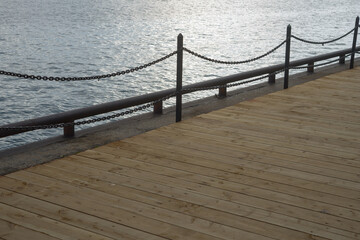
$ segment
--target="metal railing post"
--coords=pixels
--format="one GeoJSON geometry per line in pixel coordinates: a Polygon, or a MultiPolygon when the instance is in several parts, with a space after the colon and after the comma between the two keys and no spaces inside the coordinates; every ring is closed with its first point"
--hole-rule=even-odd
{"type": "Polygon", "coordinates": [[[290,56],[290,52],[291,36],[291,27],[290,23],[287,27],[286,45],[285,61],[285,65],[284,82],[284,89],[286,89],[288,88],[289,74],[290,56]]]}
{"type": "Polygon", "coordinates": [[[176,94],[176,122],[177,122],[181,121],[182,117],[182,82],[183,62],[183,36],[181,33],[178,35],[177,42],[177,75],[176,94]]]}
{"type": "Polygon", "coordinates": [[[271,84],[275,84],[276,80],[276,74],[274,73],[272,74],[270,74],[268,79],[268,83],[271,84]]]}
{"type": "Polygon", "coordinates": [[[290,58],[290,53],[291,35],[291,26],[290,23],[287,27],[286,32],[286,42],[285,59],[285,65],[284,82],[284,89],[287,89],[289,86],[289,76],[290,58]]]}
{"type": "Polygon", "coordinates": [[[154,114],[162,114],[163,112],[163,101],[159,101],[155,103],[153,107],[153,110],[154,114]]]}
{"type": "MultiPolygon", "coordinates": [[[[72,137],[76,136],[75,135],[75,129],[74,125],[70,125],[68,126],[64,126],[63,131],[63,136],[67,138],[72,137]]],[[[72,122],[68,122],[70,123],[74,123],[73,120],[72,122]]]]}
{"type": "Polygon", "coordinates": [[[339,56],[339,64],[345,64],[345,54],[343,54],[339,56]]]}
{"type": "Polygon", "coordinates": [[[314,64],[316,63],[312,62],[310,62],[308,63],[307,72],[310,73],[314,73],[314,64]]]}
{"type": "Polygon", "coordinates": [[[219,87],[219,92],[218,97],[221,98],[225,98],[227,95],[227,87],[225,86],[223,87],[219,87]]]}
{"type": "Polygon", "coordinates": [[[357,16],[355,23],[354,35],[353,40],[352,51],[350,65],[350,69],[353,69],[354,67],[354,62],[356,47],[357,39],[359,24],[359,16],[357,16]]]}

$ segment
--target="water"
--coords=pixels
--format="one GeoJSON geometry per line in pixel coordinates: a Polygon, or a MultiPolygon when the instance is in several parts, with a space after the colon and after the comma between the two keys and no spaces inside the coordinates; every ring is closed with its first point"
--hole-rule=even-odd
{"type": "MultiPolygon", "coordinates": [[[[79,0],[75,1],[69,0],[0,0],[0,14],[2,21],[0,28],[0,69],[8,71],[39,75],[58,76],[82,76],[104,74],[128,69],[154,60],[176,50],[176,38],[179,33],[183,33],[185,47],[215,59],[237,61],[255,57],[273,48],[285,39],[287,25],[292,24],[293,34],[311,40],[319,41],[332,39],[341,35],[353,28],[355,19],[360,12],[358,0],[234,0],[219,1],[215,0],[200,1],[186,0],[79,0]]],[[[71,82],[50,82],[20,79],[0,75],[0,125],[111,101],[169,88],[175,87],[176,69],[176,56],[161,63],[136,73],[99,81],[71,82]]],[[[185,53],[184,58],[184,84],[197,82],[273,64],[283,62],[284,47],[273,54],[252,64],[231,66],[215,64],[203,61],[185,53]]],[[[294,59],[351,47],[352,37],[350,36],[334,44],[322,46],[313,46],[293,41],[291,57],[294,59]]],[[[0,140],[0,150],[62,133],[60,129],[22,134],[0,140]]],[[[214,95],[213,91],[194,94],[186,98],[187,101],[206,95],[214,95]]]]}

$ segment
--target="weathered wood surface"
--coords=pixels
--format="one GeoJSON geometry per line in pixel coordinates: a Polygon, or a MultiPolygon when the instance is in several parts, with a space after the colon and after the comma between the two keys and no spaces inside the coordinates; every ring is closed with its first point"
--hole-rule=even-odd
{"type": "Polygon", "coordinates": [[[0,239],[148,239],[257,239],[360,239],[360,68],[326,77],[217,111],[187,120],[140,135],[25,170],[6,175],[0,178],[0,239]]]}

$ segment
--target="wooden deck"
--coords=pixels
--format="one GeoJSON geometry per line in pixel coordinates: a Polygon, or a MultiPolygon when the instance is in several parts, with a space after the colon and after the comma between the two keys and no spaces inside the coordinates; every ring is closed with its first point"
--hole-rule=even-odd
{"type": "Polygon", "coordinates": [[[217,111],[187,120],[140,135],[25,170],[6,175],[0,178],[0,239],[40,240],[45,239],[144,239],[148,240],[173,239],[210,239],[360,239],[360,68],[326,77],[217,111]]]}

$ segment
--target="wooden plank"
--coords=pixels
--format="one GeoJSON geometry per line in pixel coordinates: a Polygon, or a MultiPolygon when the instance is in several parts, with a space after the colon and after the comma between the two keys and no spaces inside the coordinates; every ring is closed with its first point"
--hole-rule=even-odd
{"type": "MultiPolygon", "coordinates": [[[[311,87],[307,88],[298,88],[294,87],[294,88],[288,91],[281,91],[272,93],[267,95],[263,97],[258,97],[254,99],[246,102],[259,102],[267,100],[268,104],[270,99],[273,103],[280,104],[279,107],[284,103],[289,104],[296,104],[300,103],[311,106],[314,103],[322,103],[321,106],[324,107],[330,107],[337,110],[341,111],[341,110],[345,111],[349,108],[354,108],[354,106],[358,106],[360,104],[355,100],[359,98],[356,96],[357,92],[352,94],[347,93],[346,95],[340,91],[335,90],[332,92],[327,89],[323,91],[320,89],[317,90],[311,87]],[[331,103],[331,105],[323,105],[327,103],[331,103]],[[345,109],[341,109],[341,107],[345,107],[345,109]],[[297,102],[292,100],[297,99],[297,102]]],[[[359,110],[353,109],[357,112],[359,110]]]]}
{"type": "MultiPolygon", "coordinates": [[[[272,238],[281,239],[288,239],[290,236],[302,239],[313,239],[314,236],[279,226],[275,226],[271,224],[260,221],[253,220],[242,216],[236,215],[231,212],[224,212],[220,204],[210,207],[201,206],[198,201],[189,202],[188,199],[181,201],[166,194],[161,195],[131,187],[120,185],[118,177],[109,178],[102,180],[98,179],[95,181],[89,177],[88,173],[82,175],[76,170],[69,165],[65,167],[57,168],[47,167],[29,169],[33,172],[48,176],[51,176],[57,179],[65,181],[75,185],[87,184],[87,187],[115,195],[119,195],[123,196],[122,192],[126,192],[126,198],[146,203],[177,212],[184,212],[189,215],[198,218],[214,221],[218,223],[255,233],[272,238]],[[77,178],[77,181],[72,180],[77,178]],[[79,182],[80,178],[82,182],[79,182]]],[[[248,233],[240,235],[250,239],[253,237],[248,233]]],[[[254,235],[255,239],[256,239],[260,236],[254,235]]],[[[93,175],[96,171],[98,170],[93,170],[93,175]]],[[[191,197],[191,193],[188,197],[191,197]]]]}
{"type": "MultiPolygon", "coordinates": [[[[204,151],[209,152],[213,154],[220,154],[223,156],[236,156],[238,152],[242,153],[242,148],[235,148],[230,144],[226,143],[214,142],[210,140],[207,141],[203,139],[200,141],[196,141],[196,138],[183,138],[178,139],[163,133],[159,131],[155,131],[150,134],[144,134],[141,136],[141,140],[146,141],[147,139],[148,143],[156,141],[165,144],[175,146],[184,146],[188,148],[188,151],[204,151]]],[[[358,183],[351,180],[345,180],[307,172],[296,170],[297,169],[286,168],[286,172],[284,174],[295,177],[312,180],[312,181],[325,183],[336,186],[343,187],[351,189],[360,189],[360,185],[358,183]]],[[[283,167],[271,166],[265,164],[267,163],[257,163],[253,162],[253,165],[257,165],[262,169],[266,169],[266,171],[282,172],[285,170],[283,167]]],[[[264,150],[269,152],[274,151],[275,147],[271,146],[269,147],[263,146],[264,150]]],[[[256,151],[256,149],[254,148],[251,150],[256,151]]]]}
{"type": "MultiPolygon", "coordinates": [[[[332,213],[331,214],[355,220],[360,219],[360,211],[352,210],[336,206],[325,202],[321,203],[316,201],[306,200],[302,197],[297,197],[287,194],[283,194],[277,191],[274,195],[274,191],[269,191],[268,188],[260,188],[252,182],[243,185],[242,182],[236,179],[237,176],[223,178],[219,177],[221,173],[220,171],[214,171],[213,169],[203,168],[196,169],[197,166],[180,164],[174,164],[173,160],[167,160],[167,158],[161,158],[154,156],[147,158],[139,158],[134,155],[126,156],[126,152],[119,149],[112,149],[110,148],[106,149],[102,148],[102,151],[87,151],[80,154],[82,156],[107,162],[108,163],[121,164],[121,158],[125,161],[137,160],[146,163],[150,163],[165,167],[169,167],[174,169],[196,174],[193,176],[187,176],[188,179],[194,180],[194,182],[202,183],[205,179],[209,186],[213,186],[218,188],[222,188],[234,191],[242,190],[241,192],[247,195],[257,197],[305,208],[306,209],[331,209],[332,213]]],[[[270,185],[266,181],[265,186],[270,185]]]]}
{"type": "MultiPolygon", "coordinates": [[[[183,123],[176,126],[177,129],[187,131],[191,131],[200,135],[204,135],[213,136],[213,138],[225,138],[247,141],[256,142],[278,146],[285,146],[299,150],[304,148],[309,149],[313,152],[321,153],[332,156],[340,155],[341,158],[336,161],[326,161],[309,158],[302,156],[293,159],[299,159],[299,162],[316,166],[319,166],[351,173],[358,173],[360,170],[360,162],[355,160],[349,162],[353,165],[350,166],[343,164],[343,158],[354,158],[355,154],[360,154],[360,150],[348,147],[337,147],[331,144],[316,142],[309,139],[294,138],[280,134],[272,134],[262,131],[261,136],[259,136],[258,131],[242,128],[238,128],[223,126],[218,126],[218,125],[209,123],[207,127],[202,124],[197,124],[194,120],[190,123],[183,123]]],[[[172,128],[170,125],[168,128],[172,128]]]]}
{"type": "MultiPolygon", "coordinates": [[[[313,96],[314,99],[321,98],[319,99],[324,99],[330,102],[335,102],[333,103],[339,104],[341,104],[335,100],[343,99],[344,101],[352,99],[354,100],[360,98],[355,94],[358,93],[357,89],[351,89],[353,90],[347,89],[331,88],[324,84],[319,84],[319,82],[318,82],[312,85],[308,84],[304,84],[303,86],[295,88],[290,91],[286,92],[278,92],[270,94],[266,97],[270,97],[276,95],[289,95],[290,93],[294,93],[293,96],[301,96],[306,97],[313,96]]],[[[356,102],[352,102],[354,103],[347,102],[351,105],[358,105],[358,103],[356,102]]]]}
{"type": "Polygon", "coordinates": [[[243,134],[236,135],[229,133],[229,135],[225,136],[224,132],[211,129],[203,129],[200,127],[193,128],[182,125],[179,125],[175,128],[171,126],[159,129],[159,131],[175,133],[177,136],[194,137],[207,140],[213,140],[216,142],[222,142],[232,144],[236,144],[239,146],[245,146],[256,147],[265,145],[272,146],[276,146],[280,149],[285,149],[285,154],[271,154],[271,156],[278,158],[271,161],[266,160],[266,162],[270,162],[273,164],[288,166],[294,163],[294,167],[299,164],[299,169],[307,169],[307,171],[322,172],[326,172],[325,175],[329,174],[335,176],[341,177],[342,174],[346,180],[349,176],[353,176],[352,178],[359,181],[360,177],[356,174],[360,171],[360,167],[359,169],[338,164],[329,163],[315,159],[308,158],[295,153],[299,152],[308,151],[312,153],[321,154],[325,156],[335,156],[339,157],[339,160],[342,160],[341,156],[344,155],[348,157],[346,158],[356,159],[356,154],[336,153],[326,149],[322,150],[313,146],[306,146],[288,142],[283,143],[282,141],[268,140],[265,138],[254,137],[243,134]]]}
{"type": "Polygon", "coordinates": [[[356,88],[356,89],[360,88],[358,84],[359,80],[354,78],[353,76],[348,76],[335,75],[331,76],[326,76],[319,79],[318,78],[316,82],[320,82],[322,84],[333,85],[338,86],[341,88],[349,88],[353,89],[356,88]]]}
{"type": "MultiPolygon", "coordinates": [[[[298,130],[305,130],[313,132],[322,132],[326,134],[345,134],[348,138],[353,137],[356,143],[356,133],[350,131],[345,127],[358,129],[358,124],[355,125],[351,122],[341,121],[344,123],[336,126],[320,119],[325,118],[332,118],[339,114],[343,114],[342,118],[343,117],[349,120],[349,117],[344,113],[336,111],[334,114],[330,115],[328,113],[324,116],[319,115],[319,109],[315,114],[313,110],[306,112],[303,111],[304,107],[303,105],[294,107],[290,110],[289,114],[283,114],[283,116],[271,114],[266,115],[266,109],[262,114],[258,114],[248,109],[241,111],[241,109],[236,109],[236,111],[232,111],[230,110],[222,112],[215,112],[208,114],[203,115],[202,117],[215,117],[223,119],[224,122],[228,119],[242,121],[246,120],[252,122],[259,123],[286,128],[291,132],[298,130]],[[299,112],[299,108],[302,115],[306,115],[309,119],[313,118],[314,120],[297,119],[296,115],[292,118],[293,111],[299,112]],[[331,128],[327,128],[322,125],[330,124],[331,128]]],[[[356,121],[356,117],[354,114],[354,121],[356,121]]],[[[288,109],[283,111],[289,111],[288,109]]]]}
{"type": "MultiPolygon", "coordinates": [[[[223,123],[225,122],[220,119],[210,119],[198,117],[190,120],[192,121],[184,121],[177,125],[181,128],[184,126],[191,127],[194,129],[208,129],[208,128],[221,131],[224,136],[235,134],[242,136],[243,135],[257,136],[266,139],[293,143],[294,142],[300,145],[308,145],[317,146],[326,149],[334,149],[335,151],[357,153],[359,150],[360,144],[350,144],[343,138],[340,139],[327,137],[297,132],[288,132],[285,128],[271,126],[271,127],[264,126],[260,124],[256,124],[252,123],[239,125],[237,121],[223,123]],[[261,127],[261,135],[259,135],[259,127],[261,127]]],[[[351,167],[360,167],[359,161],[354,161],[345,159],[327,158],[326,162],[340,163],[343,165],[351,167]]]]}
{"type": "MultiPolygon", "coordinates": [[[[306,109],[305,105],[301,104],[279,108],[280,107],[275,108],[267,103],[259,102],[251,102],[253,103],[241,104],[235,105],[227,108],[219,113],[225,113],[229,112],[231,114],[239,115],[240,117],[249,113],[250,114],[256,116],[261,116],[263,121],[268,118],[288,121],[296,123],[305,122],[309,124],[318,125],[325,125],[337,129],[341,129],[345,127],[353,129],[360,129],[359,123],[357,122],[356,116],[353,117],[354,121],[350,123],[348,115],[343,115],[340,122],[335,122],[333,118],[329,118],[329,115],[323,116],[318,113],[325,109],[317,110],[306,110],[306,109]],[[300,112],[303,114],[294,114],[296,110],[300,108],[305,109],[305,111],[300,112]]],[[[334,113],[332,117],[337,115],[334,113]]]]}
{"type": "Polygon", "coordinates": [[[339,97],[339,92],[335,92],[331,95],[327,93],[320,94],[320,91],[314,91],[312,92],[308,89],[301,89],[303,90],[295,93],[293,92],[278,92],[270,94],[263,98],[261,97],[254,99],[249,102],[266,101],[271,101],[273,103],[281,104],[279,105],[285,104],[298,104],[300,103],[306,105],[316,107],[312,104],[316,103],[321,104],[320,106],[326,109],[325,107],[329,107],[334,110],[342,112],[346,112],[350,110],[354,110],[354,112],[358,112],[358,109],[355,108],[358,107],[359,103],[355,101],[357,98],[353,96],[349,96],[339,97]],[[294,102],[294,100],[295,99],[298,101],[294,102]]]}
{"type": "Polygon", "coordinates": [[[0,213],[1,211],[0,219],[6,221],[11,222],[17,225],[20,225],[33,231],[37,231],[41,233],[46,234],[52,237],[61,239],[65,240],[78,239],[85,239],[110,240],[110,238],[103,236],[87,231],[56,221],[46,217],[21,210],[12,206],[0,203],[0,213]]]}
{"type": "Polygon", "coordinates": [[[101,218],[92,216],[85,213],[68,208],[45,201],[39,199],[0,188],[0,202],[17,208],[29,212],[43,216],[46,216],[54,220],[68,224],[76,227],[82,229],[112,238],[113,239],[127,239],[131,240],[140,239],[147,239],[158,240],[165,239],[124,226],[113,221],[108,221],[101,218]]]}
{"type": "MultiPolygon", "coordinates": [[[[259,209],[253,209],[247,210],[248,207],[239,205],[225,200],[217,199],[212,197],[197,193],[197,191],[192,191],[189,187],[180,189],[172,187],[167,187],[160,182],[156,182],[153,184],[149,181],[137,180],[137,175],[127,176],[126,185],[130,185],[138,189],[141,189],[147,191],[151,191],[158,194],[165,195],[192,202],[192,204],[199,204],[224,211],[228,210],[229,213],[235,214],[249,218],[259,219],[259,221],[264,221],[268,223],[282,226],[299,231],[303,231],[311,235],[310,237],[316,238],[316,236],[327,236],[347,239],[347,237],[337,234],[348,234],[341,231],[334,229],[334,233],[328,231],[328,227],[311,222],[303,221],[299,222],[298,219],[287,216],[274,213],[270,214],[259,209]]],[[[102,169],[92,169],[92,173],[86,173],[85,175],[94,175],[101,178],[106,175],[105,180],[116,184],[117,185],[125,180],[120,181],[119,177],[124,178],[120,175],[111,173],[101,174],[102,169]]],[[[89,167],[80,167],[85,164],[80,164],[78,168],[74,172],[90,171],[89,167]]],[[[96,178],[96,182],[101,182],[100,178],[96,178]]],[[[186,209],[192,205],[186,205],[186,209]]],[[[67,167],[72,164],[66,163],[67,167]]],[[[354,236],[354,234],[349,234],[349,236],[354,236]]]]}
{"type": "Polygon", "coordinates": [[[349,81],[345,81],[345,77],[341,82],[336,80],[338,79],[334,78],[324,78],[320,79],[317,79],[320,81],[311,81],[301,85],[301,87],[297,87],[291,90],[300,91],[307,88],[312,88],[313,90],[317,90],[321,89],[327,91],[318,91],[324,93],[328,93],[328,89],[330,92],[334,91],[338,92],[342,95],[340,96],[345,96],[346,94],[344,93],[356,93],[357,90],[360,90],[358,83],[349,81]]]}
{"type": "MultiPolygon", "coordinates": [[[[333,128],[338,131],[346,127],[352,129],[357,129],[359,124],[354,125],[354,122],[357,121],[356,116],[352,120],[344,114],[340,116],[333,114],[332,116],[320,114],[318,110],[310,111],[303,111],[304,106],[300,105],[294,107],[281,109],[273,109],[270,107],[265,106],[267,105],[262,106],[257,103],[245,106],[246,105],[236,105],[237,109],[233,109],[232,114],[239,116],[233,120],[238,120],[240,125],[242,121],[249,121],[247,115],[248,113],[250,116],[252,124],[258,124],[259,127],[263,126],[270,127],[278,127],[287,130],[290,134],[294,134],[298,132],[309,131],[309,133],[314,133],[305,128],[300,128],[293,125],[297,122],[307,123],[311,125],[316,127],[319,125],[326,126],[329,128],[333,128]],[[268,119],[274,120],[280,117],[282,117],[281,121],[284,125],[274,124],[269,125],[268,119]],[[336,121],[343,123],[339,126],[335,125],[336,121]],[[258,108],[258,110],[254,110],[254,106],[258,108]],[[268,108],[265,111],[264,108],[268,108]],[[324,118],[329,120],[323,120],[324,118]],[[307,120],[312,119],[314,120],[307,120]]],[[[227,124],[225,121],[228,121],[224,117],[219,114],[215,115],[209,115],[200,116],[203,117],[217,117],[222,120],[227,124]]],[[[323,127],[315,129],[322,134],[330,135],[332,133],[327,131],[323,127]]],[[[359,144],[356,138],[354,138],[354,142],[357,142],[359,144]]]]}
{"type": "Polygon", "coordinates": [[[131,158],[148,161],[155,161],[159,159],[166,161],[167,166],[178,169],[191,171],[195,173],[201,173],[205,171],[211,171],[212,175],[220,179],[241,183],[252,186],[256,186],[260,188],[272,190],[276,192],[286,193],[296,196],[303,197],[307,199],[311,199],[322,202],[327,202],[338,206],[342,206],[347,208],[360,210],[360,205],[358,204],[358,200],[351,199],[322,192],[311,190],[288,184],[285,178],[281,182],[272,181],[268,178],[263,178],[261,173],[255,171],[250,173],[239,168],[238,166],[224,163],[220,163],[212,160],[199,158],[194,159],[194,157],[180,152],[172,152],[160,147],[156,147],[150,148],[135,144],[129,144],[125,143],[115,148],[105,146],[96,149],[96,151],[107,152],[115,155],[121,153],[122,157],[131,158]]]}
{"type": "Polygon", "coordinates": [[[288,131],[289,134],[295,134],[300,133],[308,135],[317,135],[325,138],[329,138],[334,139],[337,141],[345,141],[349,145],[354,147],[359,145],[360,140],[353,136],[345,136],[341,134],[337,133],[330,133],[325,130],[327,129],[322,129],[322,132],[318,129],[312,128],[314,129],[309,129],[305,127],[300,128],[296,128],[292,125],[286,124],[285,123],[282,125],[279,123],[275,125],[267,121],[259,122],[254,121],[259,119],[245,117],[234,119],[229,117],[225,117],[220,115],[202,115],[201,118],[213,120],[217,120],[222,119],[222,121],[227,121],[233,123],[244,125],[253,125],[259,128],[264,128],[282,129],[288,131]]]}
{"type": "MultiPolygon", "coordinates": [[[[72,202],[65,206],[69,208],[79,208],[79,204],[83,205],[87,201],[88,207],[98,211],[106,211],[112,215],[117,214],[117,220],[124,224],[132,227],[139,228],[144,231],[166,238],[170,236],[172,238],[179,239],[185,235],[190,239],[219,239],[219,237],[213,236],[221,233],[229,236],[238,230],[228,227],[213,223],[196,218],[186,217],[182,214],[167,211],[158,207],[148,205],[137,202],[130,201],[126,199],[90,189],[86,187],[76,187],[69,184],[65,184],[57,180],[23,171],[10,174],[11,177],[24,181],[30,181],[34,184],[41,186],[46,189],[52,198],[56,196],[61,197],[62,201],[67,200],[72,202]],[[79,202],[75,207],[74,202],[79,202]],[[206,230],[208,234],[202,233],[206,230]],[[77,194],[81,190],[81,195],[77,194]],[[141,221],[141,225],[137,224],[141,221]],[[183,215],[181,219],[180,215],[183,215]]],[[[42,200],[47,200],[49,196],[43,196],[42,200]]],[[[90,208],[86,210],[91,212],[90,208]]],[[[263,239],[269,239],[264,237],[263,239]]]]}
{"type": "MultiPolygon", "coordinates": [[[[307,141],[319,142],[321,144],[327,144],[332,145],[336,148],[350,147],[352,153],[352,149],[358,149],[360,144],[356,139],[350,139],[343,136],[335,135],[322,132],[318,132],[315,135],[312,131],[308,131],[303,129],[297,129],[289,128],[285,126],[276,126],[269,124],[264,121],[262,122],[244,121],[225,119],[218,117],[213,117],[209,115],[203,115],[200,117],[193,118],[190,124],[194,124],[196,126],[201,125],[208,124],[212,127],[211,125],[218,125],[225,128],[242,129],[254,131],[258,133],[260,128],[262,133],[264,132],[273,135],[278,135],[283,136],[287,138],[292,137],[296,139],[301,139],[307,141]]],[[[354,164],[360,165],[358,161],[350,161],[346,159],[342,159],[345,165],[354,166],[354,164]]],[[[328,162],[333,160],[338,163],[339,159],[329,157],[328,162]]],[[[185,121],[181,123],[185,125],[185,121]]]]}
{"type": "MultiPolygon", "coordinates": [[[[290,212],[305,221],[307,220],[321,224],[328,223],[330,222],[339,229],[351,232],[357,232],[356,227],[357,223],[347,219],[340,218],[319,212],[318,213],[301,208],[284,204],[280,204],[272,201],[253,197],[229,190],[222,188],[217,188],[210,185],[211,182],[204,179],[200,182],[194,182],[192,179],[193,174],[180,171],[175,171],[170,169],[166,169],[159,166],[151,167],[150,164],[144,164],[133,163],[129,160],[118,167],[104,162],[92,161],[94,160],[77,157],[71,157],[73,161],[79,161],[82,165],[86,164],[95,167],[103,169],[113,173],[121,174],[142,179],[146,181],[153,181],[179,188],[191,189],[202,194],[224,200],[229,201],[243,205],[243,207],[248,206],[262,209],[268,212],[271,208],[271,212],[286,215],[291,215],[290,212]],[[185,180],[187,184],[183,184],[185,180]],[[156,174],[155,171],[159,171],[156,174]]],[[[220,181],[220,185],[226,185],[225,181],[220,181]]],[[[347,235],[351,233],[343,233],[347,235]]]]}
{"type": "MultiPolygon", "coordinates": [[[[321,79],[317,79],[317,81],[314,81],[308,82],[307,86],[310,87],[319,87],[327,89],[340,89],[348,93],[352,93],[358,91],[360,91],[360,87],[357,82],[346,81],[346,79],[341,77],[334,78],[334,77],[325,77],[321,79]]],[[[350,80],[350,78],[347,79],[350,80]]]]}
{"type": "MultiPolygon", "coordinates": [[[[325,183],[321,183],[310,181],[307,179],[296,178],[292,176],[287,176],[284,171],[270,172],[268,166],[264,167],[253,162],[253,159],[247,160],[245,159],[252,155],[236,156],[232,155],[225,156],[210,152],[193,151],[189,152],[189,149],[178,145],[176,150],[168,144],[160,146],[162,149],[166,149],[170,151],[191,157],[196,161],[203,158],[206,159],[210,159],[221,164],[227,164],[234,167],[238,174],[243,174],[265,179],[265,180],[274,181],[278,183],[284,183],[306,189],[332,194],[339,196],[345,196],[352,199],[359,199],[360,193],[342,187],[332,186],[325,183]]],[[[131,143],[152,147],[159,146],[152,141],[146,141],[142,139],[135,138],[131,138],[123,141],[107,145],[114,147],[121,146],[122,142],[133,144],[131,143]]]]}
{"type": "Polygon", "coordinates": [[[52,237],[46,234],[26,228],[16,224],[0,219],[0,239],[7,240],[24,240],[28,239],[45,240],[59,240],[59,238],[52,237]]]}
{"type": "MultiPolygon", "coordinates": [[[[245,115],[241,115],[237,112],[227,112],[214,112],[210,114],[207,114],[207,116],[210,116],[222,118],[229,118],[235,120],[242,121],[246,120],[256,122],[264,121],[264,117],[266,120],[266,124],[274,125],[276,126],[287,127],[294,130],[300,129],[304,129],[310,131],[315,134],[318,132],[324,132],[328,134],[339,135],[351,138],[355,140],[357,136],[357,132],[354,132],[354,129],[350,129],[343,126],[334,127],[330,128],[319,124],[315,124],[310,121],[309,122],[299,121],[294,120],[296,119],[291,119],[290,116],[286,118],[280,119],[274,119],[269,116],[265,115],[260,116],[250,112],[245,115]]],[[[340,114],[342,113],[337,113],[340,114]]]]}
{"type": "Polygon", "coordinates": [[[285,106],[283,103],[283,107],[275,107],[266,102],[252,102],[250,103],[246,103],[235,105],[226,109],[228,112],[239,115],[239,117],[246,115],[248,113],[255,116],[262,116],[262,121],[267,118],[278,119],[282,120],[286,119],[286,121],[298,122],[302,121],[311,124],[316,125],[325,125],[337,129],[341,129],[341,127],[345,127],[357,129],[359,128],[359,123],[357,122],[356,113],[351,119],[348,114],[344,114],[340,116],[335,113],[329,115],[329,111],[325,112],[323,108],[316,106],[317,104],[312,105],[314,106],[307,106],[299,103],[285,106]]]}

